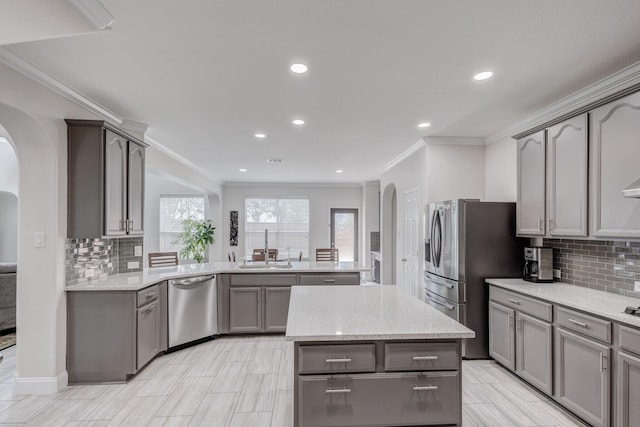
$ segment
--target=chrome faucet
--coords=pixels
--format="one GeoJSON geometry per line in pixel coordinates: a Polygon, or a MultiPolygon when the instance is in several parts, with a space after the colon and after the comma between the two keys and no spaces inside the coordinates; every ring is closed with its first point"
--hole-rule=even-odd
{"type": "Polygon", "coordinates": [[[264,250],[265,258],[265,264],[268,265],[269,265],[269,261],[268,242],[268,229],[265,229],[265,246],[264,250]]]}

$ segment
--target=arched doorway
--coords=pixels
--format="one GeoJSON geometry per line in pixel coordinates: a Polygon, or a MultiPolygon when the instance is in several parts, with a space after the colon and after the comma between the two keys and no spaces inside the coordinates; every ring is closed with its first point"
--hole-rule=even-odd
{"type": "Polygon", "coordinates": [[[65,265],[64,254],[64,237],[66,229],[66,157],[57,154],[65,149],[55,145],[63,142],[61,129],[46,129],[33,117],[11,106],[0,103],[0,134],[6,138],[14,149],[18,163],[19,194],[18,198],[16,304],[17,317],[16,328],[20,334],[16,357],[17,367],[14,392],[18,394],[44,394],[55,393],[67,384],[65,356],[66,340],[66,306],[64,290],[65,265]]]}
{"type": "Polygon", "coordinates": [[[397,222],[396,218],[397,212],[397,200],[395,184],[391,183],[384,187],[382,196],[381,235],[381,250],[382,254],[381,275],[381,283],[386,285],[389,284],[396,284],[396,250],[397,222]]]}

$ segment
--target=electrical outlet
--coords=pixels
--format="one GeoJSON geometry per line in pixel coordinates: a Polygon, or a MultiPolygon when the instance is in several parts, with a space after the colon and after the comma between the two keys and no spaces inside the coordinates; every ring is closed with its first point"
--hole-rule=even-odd
{"type": "Polygon", "coordinates": [[[141,257],[143,255],[142,250],[142,246],[134,246],[134,256],[139,257],[141,257]]]}
{"type": "Polygon", "coordinates": [[[634,286],[634,291],[636,292],[640,292],[640,281],[635,281],[634,286]]]}
{"type": "Polygon", "coordinates": [[[135,269],[139,268],[139,262],[135,261],[132,261],[127,263],[127,269],[135,269]]]}
{"type": "Polygon", "coordinates": [[[553,277],[556,278],[560,279],[561,277],[561,269],[553,269],[553,277]]]}
{"type": "Polygon", "coordinates": [[[90,268],[87,268],[84,273],[85,278],[89,278],[94,276],[94,270],[90,268]]]}

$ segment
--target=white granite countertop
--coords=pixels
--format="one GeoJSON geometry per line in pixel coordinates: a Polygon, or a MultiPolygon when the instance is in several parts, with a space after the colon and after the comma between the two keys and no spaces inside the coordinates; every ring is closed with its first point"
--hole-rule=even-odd
{"type": "Polygon", "coordinates": [[[414,297],[405,293],[394,286],[376,285],[378,286],[297,286],[292,288],[286,331],[286,339],[290,341],[325,341],[411,339],[446,339],[473,338],[476,333],[414,297]]]}
{"type": "MultiPolygon", "coordinates": [[[[349,273],[365,271],[369,271],[369,269],[356,263],[348,262],[291,262],[291,268],[280,268],[270,267],[250,268],[241,268],[242,263],[214,262],[199,264],[187,264],[169,267],[156,267],[137,272],[118,274],[95,280],[90,280],[80,284],[70,285],[65,288],[66,291],[134,291],[142,289],[164,280],[209,274],[230,273],[263,274],[310,273],[349,273]]],[[[287,262],[279,262],[278,265],[284,266],[287,262]]]]}
{"type": "Polygon", "coordinates": [[[550,302],[555,303],[599,316],[624,324],[640,328],[640,317],[624,313],[624,309],[628,306],[640,307],[640,299],[564,283],[559,282],[547,283],[534,283],[525,281],[521,279],[486,279],[486,282],[496,286],[531,296],[550,302]]]}

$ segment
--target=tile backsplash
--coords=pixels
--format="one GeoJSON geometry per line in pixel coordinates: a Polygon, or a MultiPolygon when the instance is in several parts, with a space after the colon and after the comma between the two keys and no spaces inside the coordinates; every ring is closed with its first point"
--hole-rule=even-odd
{"type": "Polygon", "coordinates": [[[66,283],[70,285],[81,283],[119,273],[141,271],[143,263],[143,256],[134,256],[134,246],[143,246],[143,237],[108,239],[97,238],[89,239],[67,239],[65,243],[66,283]],[[127,269],[128,262],[138,262],[138,268],[127,269]]]}
{"type": "Polygon", "coordinates": [[[554,247],[554,268],[561,269],[563,282],[577,285],[630,296],[640,297],[640,292],[634,292],[634,281],[640,281],[640,242],[602,241],[559,239],[544,239],[544,246],[554,247]]]}

